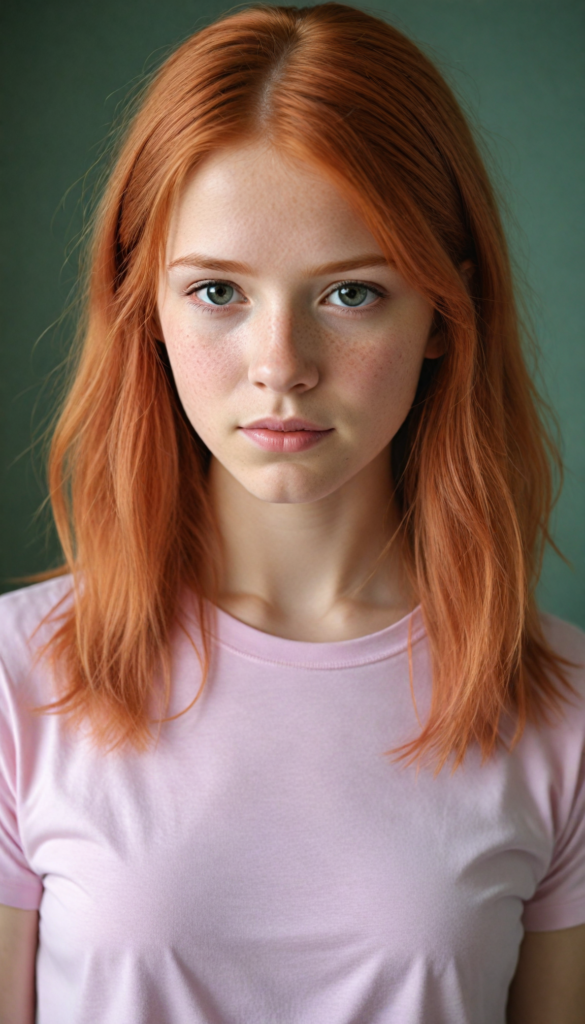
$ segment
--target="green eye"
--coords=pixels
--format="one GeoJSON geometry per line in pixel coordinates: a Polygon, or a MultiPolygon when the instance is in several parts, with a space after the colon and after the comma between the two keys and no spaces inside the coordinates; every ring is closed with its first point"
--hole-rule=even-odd
{"type": "Polygon", "coordinates": [[[346,281],[339,285],[330,292],[328,296],[328,301],[337,306],[341,305],[351,308],[365,305],[369,306],[384,294],[375,287],[366,285],[362,283],[353,281],[346,281]],[[369,292],[371,296],[370,300],[366,302],[369,292]]]}
{"type": "Polygon", "coordinates": [[[212,282],[202,289],[214,305],[223,305],[227,304],[234,294],[234,288],[228,284],[220,282],[212,282]]]}
{"type": "Polygon", "coordinates": [[[350,283],[339,287],[337,291],[343,303],[349,306],[356,306],[362,304],[366,298],[369,290],[366,286],[354,283],[350,283]]]}

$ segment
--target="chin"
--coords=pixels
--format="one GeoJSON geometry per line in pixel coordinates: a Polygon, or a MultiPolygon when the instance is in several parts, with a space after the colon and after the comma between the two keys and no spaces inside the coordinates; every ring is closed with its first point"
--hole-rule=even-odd
{"type": "Polygon", "coordinates": [[[266,473],[266,468],[258,473],[238,475],[239,482],[244,486],[247,491],[259,500],[269,503],[280,504],[291,504],[312,503],[325,498],[339,487],[342,482],[334,482],[330,479],[319,479],[318,475],[313,472],[309,473],[306,469],[299,471],[302,467],[278,467],[278,473],[266,473]]]}

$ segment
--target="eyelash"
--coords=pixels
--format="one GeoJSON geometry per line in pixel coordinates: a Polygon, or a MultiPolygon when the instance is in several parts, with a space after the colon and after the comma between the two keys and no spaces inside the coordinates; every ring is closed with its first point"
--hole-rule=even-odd
{"type": "MultiPolygon", "coordinates": [[[[356,285],[363,287],[375,294],[379,298],[385,298],[387,294],[380,289],[364,282],[353,280],[346,280],[339,283],[327,293],[326,298],[343,287],[350,285],[356,285]]],[[[227,284],[237,290],[239,290],[231,282],[217,279],[212,279],[198,284],[193,288],[185,293],[188,296],[194,295],[199,291],[213,284],[227,284]]],[[[220,306],[215,306],[211,304],[201,302],[197,300],[197,307],[213,315],[223,309],[228,308],[228,305],[220,306]]],[[[362,313],[377,303],[369,303],[366,307],[360,307],[338,306],[335,308],[343,308],[347,310],[351,313],[362,313]]]]}

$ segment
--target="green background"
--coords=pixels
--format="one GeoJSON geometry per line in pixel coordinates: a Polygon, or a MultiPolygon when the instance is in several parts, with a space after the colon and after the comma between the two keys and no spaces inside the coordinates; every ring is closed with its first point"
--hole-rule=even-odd
{"type": "MultiPolygon", "coordinates": [[[[66,304],[76,273],[75,241],[80,232],[84,176],[99,155],[117,108],[134,84],[184,38],[228,9],[224,4],[165,0],[49,0],[20,3],[5,0],[1,37],[3,86],[2,185],[1,453],[0,588],[7,591],[18,585],[16,578],[57,564],[58,551],[48,515],[35,515],[45,493],[42,447],[29,448],[54,406],[56,373],[71,339],[71,323],[51,328],[66,304]]],[[[388,0],[375,6],[360,5],[406,31],[440,65],[484,139],[492,173],[507,208],[508,229],[516,261],[525,280],[542,352],[541,375],[560,425],[567,480],[553,519],[553,537],[572,564],[571,569],[549,549],[539,590],[542,607],[585,628],[585,458],[584,236],[585,4],[582,0],[388,0]]]]}

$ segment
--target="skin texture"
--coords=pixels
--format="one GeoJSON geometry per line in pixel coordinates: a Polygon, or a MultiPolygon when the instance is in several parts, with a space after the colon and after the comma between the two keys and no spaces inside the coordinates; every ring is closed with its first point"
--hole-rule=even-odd
{"type": "Polygon", "coordinates": [[[514,979],[510,987],[506,1024],[582,1024],[585,1020],[585,924],[576,927],[546,932],[526,932],[520,948],[519,959],[514,979]]]}
{"type": "Polygon", "coordinates": [[[25,910],[0,904],[0,1024],[33,1024],[36,1006],[35,979],[35,963],[38,941],[39,912],[35,910],[25,910]]]}
{"type": "Polygon", "coordinates": [[[389,468],[389,445],[412,405],[423,359],[443,354],[442,339],[432,333],[433,307],[388,264],[324,273],[317,268],[333,261],[349,262],[364,253],[384,260],[377,242],[348,203],[327,181],[306,165],[284,161],[277,151],[249,145],[215,153],[189,180],[177,205],[169,234],[167,263],[173,265],[159,284],[158,316],[181,401],[192,424],[212,452],[211,486],[226,551],[220,605],[244,621],[268,632],[300,640],[342,640],[380,629],[406,615],[412,604],[396,549],[379,568],[374,560],[397,527],[389,468]],[[283,419],[300,416],[334,431],[317,446],[299,453],[268,453],[255,447],[238,428],[268,414],[283,419]],[[195,253],[247,264],[250,272],[213,270],[176,263],[195,253]],[[345,306],[335,286],[349,280],[381,291],[381,297],[364,288],[360,307],[345,306]],[[235,289],[226,306],[218,306],[205,288],[193,288],[209,280],[225,282],[235,289]]]}

